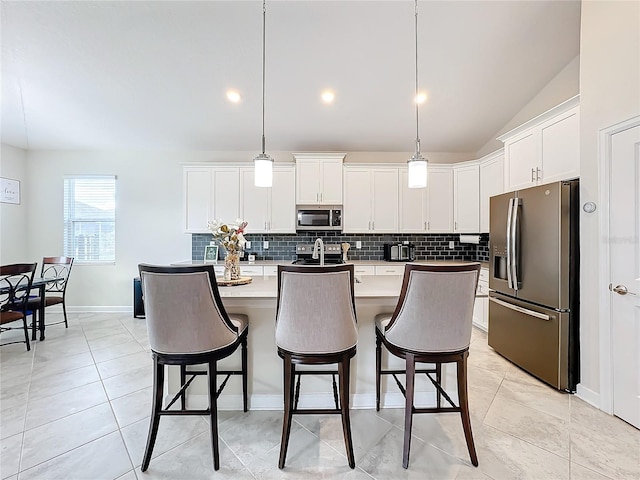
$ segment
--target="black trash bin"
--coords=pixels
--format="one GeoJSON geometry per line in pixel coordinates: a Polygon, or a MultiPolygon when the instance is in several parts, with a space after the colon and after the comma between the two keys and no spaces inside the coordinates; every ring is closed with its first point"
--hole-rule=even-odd
{"type": "Polygon", "coordinates": [[[134,301],[133,306],[133,316],[136,318],[145,318],[145,313],[142,293],[141,282],[139,277],[133,278],[133,297],[134,301]]]}

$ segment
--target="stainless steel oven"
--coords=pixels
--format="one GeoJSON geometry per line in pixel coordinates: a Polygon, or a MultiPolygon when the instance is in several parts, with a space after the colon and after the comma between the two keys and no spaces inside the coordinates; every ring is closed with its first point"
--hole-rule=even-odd
{"type": "Polygon", "coordinates": [[[297,207],[297,219],[296,230],[300,231],[319,230],[342,230],[342,206],[306,206],[302,205],[297,207]]]}

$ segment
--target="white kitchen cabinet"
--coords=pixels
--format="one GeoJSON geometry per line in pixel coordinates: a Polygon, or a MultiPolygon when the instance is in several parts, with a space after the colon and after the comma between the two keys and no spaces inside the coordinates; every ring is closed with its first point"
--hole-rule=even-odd
{"type": "Polygon", "coordinates": [[[479,166],[476,162],[468,165],[465,161],[465,166],[454,166],[453,170],[454,180],[454,232],[459,233],[477,233],[479,230],[480,183],[479,166]]]}
{"type": "Polygon", "coordinates": [[[398,214],[399,232],[404,233],[423,233],[427,232],[428,213],[427,206],[427,196],[429,185],[425,188],[408,188],[408,168],[401,168],[399,171],[399,210],[398,214]]]}
{"type": "Polygon", "coordinates": [[[489,233],[490,197],[504,192],[504,157],[503,150],[499,150],[480,159],[480,233],[489,233]]]}
{"type": "Polygon", "coordinates": [[[185,233],[208,233],[208,222],[215,219],[227,222],[232,222],[239,217],[240,176],[238,167],[187,166],[183,168],[184,229],[185,233]]]}
{"type": "Polygon", "coordinates": [[[402,264],[398,264],[378,265],[375,266],[375,272],[377,276],[388,275],[404,275],[405,265],[403,262],[402,264]]]}
{"type": "Polygon", "coordinates": [[[247,233],[295,233],[295,170],[293,165],[273,166],[273,182],[272,187],[255,187],[254,182],[254,167],[241,167],[241,218],[248,222],[247,233]]]}
{"type": "Polygon", "coordinates": [[[183,230],[187,233],[199,233],[207,231],[207,223],[209,219],[211,199],[211,167],[185,167],[183,170],[183,230]]]}
{"type": "Polygon", "coordinates": [[[345,154],[311,154],[294,154],[296,162],[296,201],[298,205],[313,205],[317,204],[328,205],[342,205],[343,201],[342,168],[345,154]]]}
{"type": "Polygon", "coordinates": [[[258,277],[264,275],[264,271],[263,266],[246,264],[245,262],[240,262],[240,270],[241,276],[246,277],[258,277]]]}
{"type": "Polygon", "coordinates": [[[343,232],[348,233],[396,233],[398,229],[398,168],[353,167],[345,166],[344,171],[344,184],[345,188],[343,218],[343,232]]]}
{"type": "Polygon", "coordinates": [[[577,96],[568,100],[520,126],[497,138],[504,142],[505,186],[507,191],[515,190],[566,179],[579,177],[580,168],[580,158],[579,97],[577,96]]]}
{"type": "Polygon", "coordinates": [[[449,233],[453,232],[453,169],[449,166],[435,167],[429,165],[426,191],[427,199],[427,233],[449,233]]]}
{"type": "Polygon", "coordinates": [[[376,274],[374,265],[354,265],[354,275],[357,276],[373,276],[376,274]]]}
{"type": "Polygon", "coordinates": [[[211,214],[210,219],[220,220],[226,223],[233,222],[240,217],[240,171],[238,167],[212,167],[212,195],[211,214]]]}
{"type": "Polygon", "coordinates": [[[484,268],[481,268],[480,276],[478,282],[473,312],[473,324],[484,331],[488,331],[488,301],[489,303],[488,295],[489,291],[488,282],[488,269],[484,268]]]}

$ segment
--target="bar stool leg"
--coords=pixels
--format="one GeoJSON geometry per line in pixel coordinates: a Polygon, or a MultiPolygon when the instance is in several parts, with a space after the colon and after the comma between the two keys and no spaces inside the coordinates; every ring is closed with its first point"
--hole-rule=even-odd
{"type": "Polygon", "coordinates": [[[472,434],[469,410],[468,402],[467,379],[467,367],[466,362],[468,354],[466,351],[461,359],[457,361],[457,377],[459,401],[460,405],[462,422],[467,445],[472,464],[477,467],[478,465],[478,461],[472,434]]]}
{"type": "Polygon", "coordinates": [[[157,435],[160,418],[160,411],[162,407],[162,399],[164,383],[164,365],[158,362],[158,360],[154,355],[154,395],[152,401],[152,413],[146,447],[141,467],[141,471],[146,471],[149,465],[157,435]]]}
{"type": "Polygon", "coordinates": [[[294,382],[295,376],[295,365],[292,363],[290,355],[284,355],[284,409],[283,428],[281,441],[279,462],[278,466],[280,469],[284,468],[285,464],[292,419],[293,411],[294,382]]]}
{"type": "Polygon", "coordinates": [[[340,388],[340,397],[342,424],[348,462],[351,469],[355,469],[355,462],[350,424],[349,399],[350,369],[350,359],[346,354],[338,365],[340,388]]]}
{"type": "Polygon", "coordinates": [[[376,328],[376,411],[380,411],[380,406],[381,384],[381,361],[382,351],[381,346],[382,340],[376,328]]]}
{"type": "Polygon", "coordinates": [[[248,410],[248,395],[247,391],[248,381],[248,374],[247,363],[248,365],[247,356],[247,351],[248,331],[241,343],[242,369],[242,377],[243,399],[243,411],[246,413],[248,410]]]}
{"type": "Polygon", "coordinates": [[[405,415],[404,436],[403,459],[403,468],[408,469],[411,440],[413,406],[414,395],[415,375],[415,355],[408,353],[406,355],[406,374],[405,415]]]}
{"type": "MultiPolygon", "coordinates": [[[[186,365],[180,365],[180,373],[181,387],[185,385],[186,383],[186,365]]],[[[184,410],[186,409],[186,391],[183,391],[182,395],[181,396],[181,409],[184,410]]]]}
{"type": "Polygon", "coordinates": [[[217,363],[214,361],[208,363],[209,371],[208,370],[209,396],[210,423],[212,446],[213,454],[214,470],[219,470],[219,454],[218,431],[217,408],[217,363]]]}

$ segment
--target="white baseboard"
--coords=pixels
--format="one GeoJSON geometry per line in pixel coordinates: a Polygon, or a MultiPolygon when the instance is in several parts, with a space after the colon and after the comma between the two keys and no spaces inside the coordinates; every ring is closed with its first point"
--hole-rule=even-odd
{"type": "Polygon", "coordinates": [[[599,393],[589,389],[585,387],[581,384],[578,384],[576,388],[576,396],[598,409],[600,408],[600,397],[599,393]]]}
{"type": "MultiPolygon", "coordinates": [[[[249,396],[249,410],[283,411],[283,395],[257,394],[249,396]]],[[[333,394],[301,394],[299,400],[299,408],[335,408],[333,394]]],[[[218,400],[218,409],[222,411],[242,411],[242,394],[222,394],[218,400]]],[[[375,393],[351,395],[350,404],[352,409],[375,409],[375,393]]],[[[381,408],[404,408],[405,404],[404,396],[398,392],[384,394],[381,399],[381,408]]],[[[205,409],[208,405],[208,396],[203,394],[188,395],[188,408],[205,409]]],[[[414,404],[418,406],[427,405],[435,405],[435,392],[416,392],[414,404]]],[[[450,394],[455,402],[456,398],[454,394],[450,394]]]]}
{"type": "Polygon", "coordinates": [[[67,311],[70,313],[130,313],[133,318],[133,306],[67,306],[67,311]]]}

